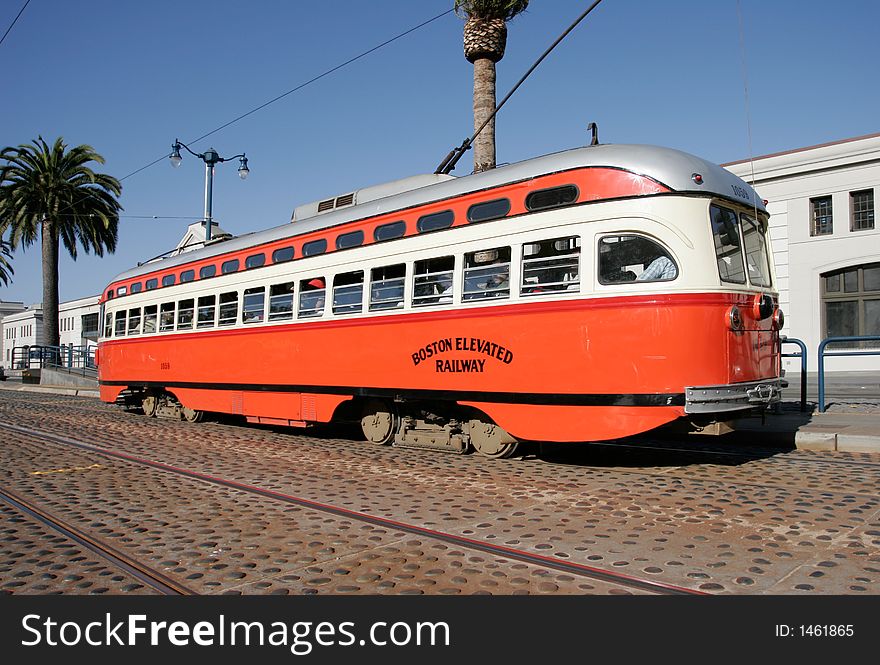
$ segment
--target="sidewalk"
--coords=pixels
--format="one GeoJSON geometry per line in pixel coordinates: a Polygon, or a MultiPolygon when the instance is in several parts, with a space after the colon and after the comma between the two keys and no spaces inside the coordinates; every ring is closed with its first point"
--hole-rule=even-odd
{"type": "Polygon", "coordinates": [[[0,382],[0,390],[7,390],[27,392],[55,394],[71,396],[99,398],[99,391],[94,389],[78,388],[66,386],[59,386],[35,384],[26,384],[16,381],[7,380],[0,382]]]}
{"type": "MultiPolygon", "coordinates": [[[[804,413],[786,410],[781,414],[768,414],[766,418],[756,417],[738,419],[732,422],[733,435],[750,442],[772,445],[789,446],[805,450],[871,453],[880,453],[880,412],[845,411],[837,408],[823,413],[808,411],[804,413]]],[[[836,407],[846,406],[837,403],[836,407]]]]}

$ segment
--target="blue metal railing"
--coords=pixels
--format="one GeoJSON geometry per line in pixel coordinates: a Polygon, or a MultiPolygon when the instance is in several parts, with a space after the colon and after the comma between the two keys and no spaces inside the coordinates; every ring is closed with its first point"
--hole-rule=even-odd
{"type": "Polygon", "coordinates": [[[840,337],[830,337],[823,340],[819,345],[817,354],[818,358],[818,409],[821,414],[825,411],[824,357],[829,356],[847,356],[870,355],[880,355],[880,349],[870,350],[858,350],[852,349],[837,351],[825,351],[826,346],[833,343],[856,342],[880,342],[880,336],[844,336],[840,337]]]}
{"type": "Polygon", "coordinates": [[[34,345],[16,347],[12,348],[11,369],[18,370],[45,368],[61,369],[86,376],[95,375],[97,368],[95,361],[95,346],[57,346],[34,345]]]}
{"type": "Polygon", "coordinates": [[[800,339],[780,336],[780,346],[786,344],[796,344],[800,349],[800,353],[781,353],[781,357],[799,357],[801,360],[800,377],[800,411],[805,413],[807,398],[807,358],[808,356],[806,344],[800,339]]]}

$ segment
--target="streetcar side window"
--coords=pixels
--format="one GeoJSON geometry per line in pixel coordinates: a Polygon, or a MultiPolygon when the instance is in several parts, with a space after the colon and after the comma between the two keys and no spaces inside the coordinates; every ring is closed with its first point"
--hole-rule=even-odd
{"type": "Polygon", "coordinates": [[[128,328],[127,335],[136,335],[140,333],[141,317],[141,308],[133,308],[128,311],[128,328]]]}
{"type": "Polygon", "coordinates": [[[177,330],[193,329],[194,319],[194,309],[195,303],[194,299],[185,299],[178,302],[177,323],[177,330]]]}
{"type": "Polygon", "coordinates": [[[575,185],[571,184],[545,189],[537,190],[528,194],[525,201],[526,208],[530,211],[536,211],[566,206],[576,202],[579,194],[578,189],[575,185]]]}
{"type": "Polygon", "coordinates": [[[310,318],[322,316],[324,310],[325,304],[326,283],[324,277],[316,277],[316,278],[300,280],[300,292],[298,310],[298,318],[310,318]]]}
{"type": "Polygon", "coordinates": [[[656,241],[640,235],[627,234],[602,237],[599,241],[599,258],[598,262],[599,280],[600,284],[615,284],[622,283],[667,281],[674,280],[679,274],[678,267],[668,251],[656,241]]]}
{"type": "Polygon", "coordinates": [[[216,265],[212,264],[210,265],[202,266],[199,271],[199,279],[205,279],[213,277],[216,275],[216,265]]]}
{"type": "Polygon", "coordinates": [[[156,332],[157,326],[157,305],[152,305],[144,307],[143,330],[143,334],[151,334],[156,332]]]}
{"type": "Polygon", "coordinates": [[[745,271],[741,248],[740,229],[736,214],[733,210],[716,205],[710,205],[710,217],[719,274],[722,281],[740,284],[745,284],[745,271]]]}
{"type": "Polygon", "coordinates": [[[195,277],[194,269],[184,270],[180,275],[180,283],[184,283],[194,281],[195,277]]]}
{"type": "Polygon", "coordinates": [[[174,330],[176,302],[173,302],[160,304],[159,328],[159,332],[164,332],[174,330]]]}
{"type": "Polygon", "coordinates": [[[197,328],[209,328],[214,326],[215,321],[216,295],[210,295],[208,296],[202,296],[198,298],[197,324],[197,328]]]}
{"type": "Polygon", "coordinates": [[[127,288],[126,286],[122,286],[118,288],[117,292],[117,296],[122,296],[127,294],[127,288]]]}
{"type": "Polygon", "coordinates": [[[446,256],[417,261],[414,265],[412,305],[415,307],[451,303],[453,296],[453,275],[455,262],[453,256],[446,256]]]}
{"type": "Polygon", "coordinates": [[[345,249],[362,245],[364,241],[364,234],[363,229],[342,234],[337,237],[335,242],[337,250],[345,249]]]}
{"type": "Polygon", "coordinates": [[[380,225],[374,229],[374,241],[379,242],[399,238],[405,235],[406,231],[406,222],[402,220],[380,225]]]}
{"type": "Polygon", "coordinates": [[[252,255],[248,256],[245,261],[245,265],[246,269],[250,269],[254,268],[261,267],[265,264],[265,253],[259,253],[252,255]]]}
{"type": "Polygon", "coordinates": [[[579,236],[560,238],[524,244],[522,256],[522,281],[520,286],[522,295],[538,295],[561,291],[579,292],[579,265],[581,245],[579,236]]]}
{"type": "Polygon", "coordinates": [[[112,321],[112,314],[108,312],[105,314],[104,329],[104,337],[111,337],[113,332],[112,321]]]}
{"type": "Polygon", "coordinates": [[[495,298],[509,298],[509,279],[511,251],[510,247],[497,248],[468,253],[464,254],[464,281],[463,300],[477,300],[495,298]]]}
{"type": "Polygon", "coordinates": [[[238,316],[238,291],[221,293],[219,297],[219,309],[218,326],[224,326],[233,325],[237,322],[238,316]]]}
{"type": "Polygon", "coordinates": [[[454,214],[452,210],[443,211],[424,215],[418,218],[417,223],[417,232],[424,233],[449,228],[454,223],[454,214]]]}
{"type": "Polygon", "coordinates": [[[131,285],[131,293],[138,293],[142,291],[142,283],[140,282],[136,282],[131,285]]]}
{"type": "Polygon", "coordinates": [[[265,300],[265,287],[249,288],[244,291],[242,317],[243,315],[243,323],[247,324],[252,323],[259,323],[264,320],[265,300]]]}
{"type": "Polygon", "coordinates": [[[285,246],[277,249],[273,251],[272,258],[273,263],[280,263],[289,261],[293,259],[295,254],[294,246],[285,246]]]}
{"type": "Polygon", "coordinates": [[[745,214],[741,214],[742,229],[749,279],[752,285],[767,287],[771,286],[771,280],[766,238],[764,234],[764,226],[752,216],[745,214]]]}
{"type": "Polygon", "coordinates": [[[228,274],[237,272],[239,270],[240,264],[238,259],[232,259],[226,261],[222,263],[221,268],[221,274],[228,274]]]}
{"type": "Polygon", "coordinates": [[[146,281],[146,290],[153,290],[157,288],[158,286],[158,279],[156,278],[151,278],[146,281]]]}
{"type": "Polygon", "coordinates": [[[176,279],[176,275],[172,274],[169,274],[162,277],[162,287],[174,286],[176,279]]]}
{"type": "Polygon", "coordinates": [[[327,248],[327,239],[320,239],[305,243],[302,248],[302,253],[304,257],[318,255],[325,253],[327,248]]]}
{"type": "Polygon", "coordinates": [[[120,310],[115,313],[115,325],[114,336],[124,336],[126,332],[126,310],[120,310]]]}
{"type": "Polygon", "coordinates": [[[476,223],[498,219],[505,217],[510,212],[511,206],[509,199],[505,198],[498,199],[472,204],[467,211],[467,218],[470,223],[476,223]]]}
{"type": "Polygon", "coordinates": [[[293,315],[293,305],[295,282],[288,282],[270,286],[269,313],[269,321],[286,320],[292,319],[293,315]]]}
{"type": "Polygon", "coordinates": [[[334,277],[333,286],[333,314],[348,314],[357,313],[362,311],[364,271],[355,271],[347,273],[339,274],[334,277]]]}
{"type": "Polygon", "coordinates": [[[369,311],[377,311],[397,308],[403,306],[406,269],[406,264],[396,264],[396,265],[373,268],[371,272],[369,311]]]}

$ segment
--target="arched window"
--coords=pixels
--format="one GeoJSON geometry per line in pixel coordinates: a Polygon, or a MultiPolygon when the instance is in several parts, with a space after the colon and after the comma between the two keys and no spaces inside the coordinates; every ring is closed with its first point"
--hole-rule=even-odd
{"type": "Polygon", "coordinates": [[[601,284],[614,284],[628,282],[650,282],[675,280],[678,275],[678,268],[669,252],[657,242],[646,237],[632,234],[623,234],[602,237],[599,242],[599,280],[601,284]]]}
{"type": "MultiPolygon", "coordinates": [[[[880,335],[880,262],[849,267],[822,274],[820,279],[823,305],[823,324],[825,337],[880,335]]],[[[867,344],[873,347],[880,346],[880,342],[867,344]]],[[[848,344],[851,348],[857,344],[848,344]]]]}

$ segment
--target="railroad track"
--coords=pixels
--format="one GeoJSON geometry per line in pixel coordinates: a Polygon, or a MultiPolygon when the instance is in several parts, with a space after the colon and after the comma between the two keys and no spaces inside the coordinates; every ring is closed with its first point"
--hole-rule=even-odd
{"type": "Polygon", "coordinates": [[[489,542],[349,509],[197,471],[172,465],[73,439],[66,436],[0,421],[0,428],[49,443],[79,449],[111,459],[123,461],[277,501],[439,541],[469,550],[497,556],[531,565],[539,566],[577,576],[661,595],[710,595],[705,592],[649,579],[628,575],[620,572],[564,560],[489,542]]]}
{"type": "Polygon", "coordinates": [[[123,552],[49,513],[30,501],[6,488],[0,488],[0,501],[47,526],[123,571],[139,581],[165,595],[197,595],[194,591],[156,570],[132,558],[123,552]]]}

